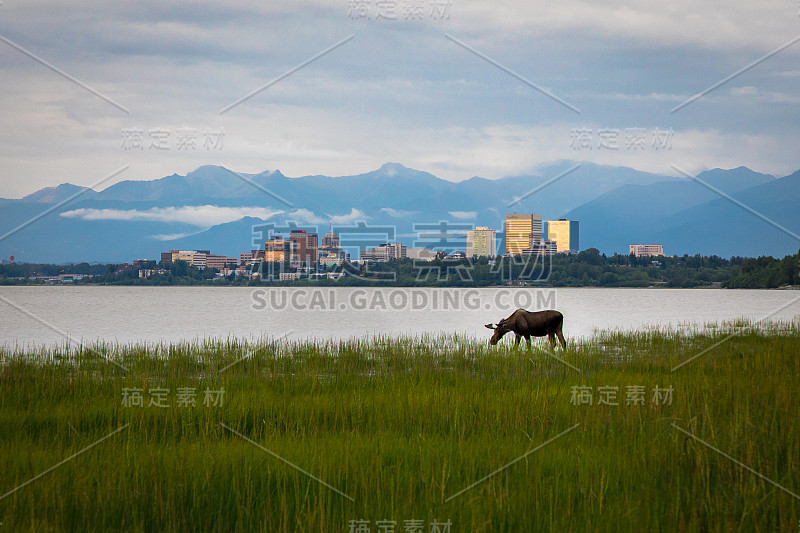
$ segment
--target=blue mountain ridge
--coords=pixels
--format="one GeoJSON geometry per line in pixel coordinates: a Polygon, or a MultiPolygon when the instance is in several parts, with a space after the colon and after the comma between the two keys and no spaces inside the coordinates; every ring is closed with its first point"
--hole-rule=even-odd
{"type": "Polygon", "coordinates": [[[714,169],[698,174],[698,180],[648,173],[626,168],[559,161],[530,173],[493,180],[475,177],[456,183],[392,162],[364,174],[335,177],[318,175],[289,178],[277,170],[245,175],[217,166],[203,166],[183,176],[177,174],[150,181],[122,181],[97,192],[69,184],[43,189],[21,199],[7,199],[0,201],[0,236],[13,232],[0,240],[0,258],[14,254],[19,261],[66,262],[88,261],[115,262],[156,257],[166,249],[205,249],[232,256],[251,249],[252,227],[266,221],[281,225],[294,221],[327,232],[331,219],[335,228],[359,222],[391,229],[397,240],[409,246],[434,246],[437,242],[419,238],[421,224],[447,223],[465,228],[483,224],[501,231],[507,212],[541,213],[544,220],[565,217],[580,221],[580,248],[596,247],[605,253],[626,252],[629,243],[664,243],[667,254],[782,255],[796,252],[800,245],[791,234],[800,234],[800,219],[796,207],[800,198],[800,171],[780,179],[742,167],[728,170],[714,169]],[[31,224],[27,221],[77,194],[82,193],[31,224]],[[761,214],[762,218],[719,194],[729,195],[761,214]],[[187,206],[202,213],[191,217],[180,211],[187,206]],[[219,214],[222,207],[230,210],[228,218],[219,214]],[[260,209],[267,214],[254,217],[253,209],[260,209]],[[701,185],[700,180],[717,190],[701,185]]]}

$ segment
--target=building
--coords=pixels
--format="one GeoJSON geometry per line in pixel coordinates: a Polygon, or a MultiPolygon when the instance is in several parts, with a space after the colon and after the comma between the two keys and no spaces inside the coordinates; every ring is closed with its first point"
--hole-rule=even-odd
{"type": "Polygon", "coordinates": [[[639,257],[659,256],[664,255],[663,249],[663,245],[651,245],[633,244],[629,246],[629,254],[639,257]]]}
{"type": "Polygon", "coordinates": [[[547,239],[556,242],[557,252],[562,253],[576,252],[579,251],[579,222],[567,220],[562,218],[556,221],[547,221],[547,239]]]}
{"type": "Polygon", "coordinates": [[[401,259],[406,258],[407,254],[407,247],[399,243],[388,243],[380,246],[386,250],[386,254],[388,259],[401,259]]]}
{"type": "Polygon", "coordinates": [[[239,264],[247,266],[253,263],[255,258],[258,251],[254,250],[250,252],[243,252],[239,254],[239,264]]]}
{"type": "Polygon", "coordinates": [[[319,259],[320,264],[324,266],[340,266],[346,262],[350,262],[350,254],[339,248],[328,248],[324,249],[320,248],[319,259]]]}
{"type": "MultiPolygon", "coordinates": [[[[209,250],[169,250],[171,251],[161,253],[161,264],[170,264],[180,260],[201,269],[206,268],[221,269],[230,264],[237,264],[236,258],[226,256],[211,254],[209,250]]],[[[141,263],[141,260],[134,263],[134,267],[141,263]]]]}
{"type": "Polygon", "coordinates": [[[377,248],[373,248],[369,249],[365,249],[360,251],[360,261],[386,261],[385,253],[377,248]]]}
{"type": "Polygon", "coordinates": [[[212,269],[221,270],[230,265],[237,265],[238,263],[236,258],[232,257],[212,254],[208,254],[206,257],[206,267],[212,269]]]}
{"type": "Polygon", "coordinates": [[[322,237],[321,244],[318,250],[318,255],[320,264],[326,266],[340,266],[345,262],[350,262],[350,254],[346,252],[340,245],[339,235],[333,232],[329,232],[322,237]]]}
{"type": "Polygon", "coordinates": [[[407,248],[406,253],[406,257],[410,259],[418,260],[433,261],[436,254],[431,249],[427,248],[407,248]]]}
{"type": "Polygon", "coordinates": [[[178,253],[178,250],[171,250],[167,252],[163,252],[160,254],[161,258],[160,262],[164,264],[172,263],[173,261],[173,254],[178,253]]]}
{"type": "Polygon", "coordinates": [[[206,261],[207,257],[211,253],[207,250],[195,250],[191,251],[177,250],[170,250],[169,252],[161,253],[161,262],[165,264],[173,263],[176,261],[184,261],[191,265],[202,269],[206,267],[206,261]]]}
{"type": "Polygon", "coordinates": [[[233,274],[235,278],[236,277],[248,275],[248,271],[242,266],[235,268],[225,268],[215,275],[218,278],[224,278],[228,277],[233,274]]]}
{"type": "Polygon", "coordinates": [[[543,241],[537,241],[522,251],[522,255],[532,255],[551,256],[557,253],[557,242],[548,239],[543,241]]]}
{"type": "Polygon", "coordinates": [[[399,243],[386,243],[380,245],[376,248],[361,250],[360,257],[362,261],[386,261],[396,259],[407,258],[407,250],[406,246],[399,243]]]}
{"type": "Polygon", "coordinates": [[[157,274],[160,275],[167,274],[169,271],[165,269],[139,269],[139,278],[147,278],[157,274]]]}
{"type": "MultiPolygon", "coordinates": [[[[279,237],[274,237],[265,243],[265,247],[262,259],[266,262],[284,263],[289,261],[291,257],[292,242],[279,237]]],[[[261,252],[257,252],[254,258],[254,260],[259,258],[261,252]]]]}
{"type": "Polygon", "coordinates": [[[491,258],[496,257],[496,231],[484,226],[479,226],[472,230],[467,230],[466,235],[466,254],[468,258],[485,256],[491,258]]]}
{"type": "Polygon", "coordinates": [[[542,239],[542,219],[541,215],[535,214],[521,214],[514,213],[506,215],[505,239],[506,243],[506,255],[518,255],[523,253],[523,251],[542,239]]]}
{"type": "Polygon", "coordinates": [[[177,257],[173,257],[173,260],[182,260],[188,262],[192,266],[202,269],[206,268],[206,259],[208,254],[204,251],[199,251],[195,251],[179,252],[177,257]]]}
{"type": "Polygon", "coordinates": [[[338,234],[331,232],[325,234],[322,238],[320,248],[328,248],[326,249],[339,248],[340,246],[340,240],[338,234]]]}
{"type": "Polygon", "coordinates": [[[81,280],[84,276],[80,274],[58,274],[58,282],[63,283],[71,283],[81,280]]]}
{"type": "Polygon", "coordinates": [[[311,233],[304,230],[292,230],[290,234],[291,250],[291,263],[296,266],[314,267],[317,263],[318,257],[318,235],[315,233],[311,233]]]}

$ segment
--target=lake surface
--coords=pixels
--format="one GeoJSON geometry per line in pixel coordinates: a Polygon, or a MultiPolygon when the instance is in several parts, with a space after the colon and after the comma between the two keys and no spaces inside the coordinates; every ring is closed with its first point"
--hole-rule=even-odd
{"type": "Polygon", "coordinates": [[[677,328],[739,318],[785,320],[800,316],[800,291],[669,289],[542,289],[504,287],[479,289],[363,288],[285,288],[188,287],[17,286],[0,288],[0,346],[36,346],[65,343],[67,337],[81,341],[152,342],[234,337],[254,339],[285,336],[291,340],[311,338],[348,338],[379,334],[414,335],[429,333],[459,333],[485,339],[490,335],[483,325],[507,316],[519,307],[531,310],[555,308],[565,314],[564,333],[567,338],[584,337],[599,329],[635,329],[656,326],[677,328]]]}

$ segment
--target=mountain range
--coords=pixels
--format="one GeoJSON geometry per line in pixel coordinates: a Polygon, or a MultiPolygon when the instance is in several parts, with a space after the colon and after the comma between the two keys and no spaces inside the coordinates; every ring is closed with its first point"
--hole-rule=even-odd
{"type": "Polygon", "coordinates": [[[343,234],[344,245],[352,244],[351,254],[357,258],[357,248],[394,240],[416,247],[452,247],[464,248],[463,241],[450,235],[478,225],[502,230],[506,213],[541,213],[544,220],[563,218],[580,221],[580,249],[594,247],[605,253],[627,253],[629,243],[662,244],[668,255],[779,256],[796,253],[800,245],[800,171],[779,178],[742,167],[704,171],[694,179],[648,173],[629,168],[562,161],[542,167],[535,173],[492,180],[475,177],[456,183],[395,163],[387,163],[376,170],[359,175],[332,177],[320,175],[291,178],[277,170],[245,175],[220,166],[203,166],[184,176],[175,174],[150,181],[122,181],[99,191],[67,183],[46,188],[19,199],[0,199],[0,257],[30,262],[121,262],[141,258],[159,258],[159,252],[171,249],[209,249],[214,253],[235,256],[254,247],[254,227],[266,224],[288,227],[292,224],[324,233],[331,228],[343,234]]]}

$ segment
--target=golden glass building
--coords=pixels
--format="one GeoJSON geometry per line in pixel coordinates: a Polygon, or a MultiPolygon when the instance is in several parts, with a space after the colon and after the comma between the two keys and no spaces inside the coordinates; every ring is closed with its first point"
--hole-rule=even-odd
{"type": "Polygon", "coordinates": [[[534,244],[541,240],[542,236],[542,219],[541,215],[535,214],[521,214],[514,213],[506,215],[505,239],[506,243],[506,253],[509,255],[518,255],[522,254],[523,250],[528,249],[534,244]]]}
{"type": "Polygon", "coordinates": [[[264,257],[264,261],[282,263],[289,260],[290,245],[290,241],[276,237],[265,243],[264,257]]]}
{"type": "Polygon", "coordinates": [[[558,221],[547,221],[547,238],[556,242],[556,248],[557,252],[579,251],[579,225],[578,221],[572,221],[565,219],[559,219],[558,221]]]}

